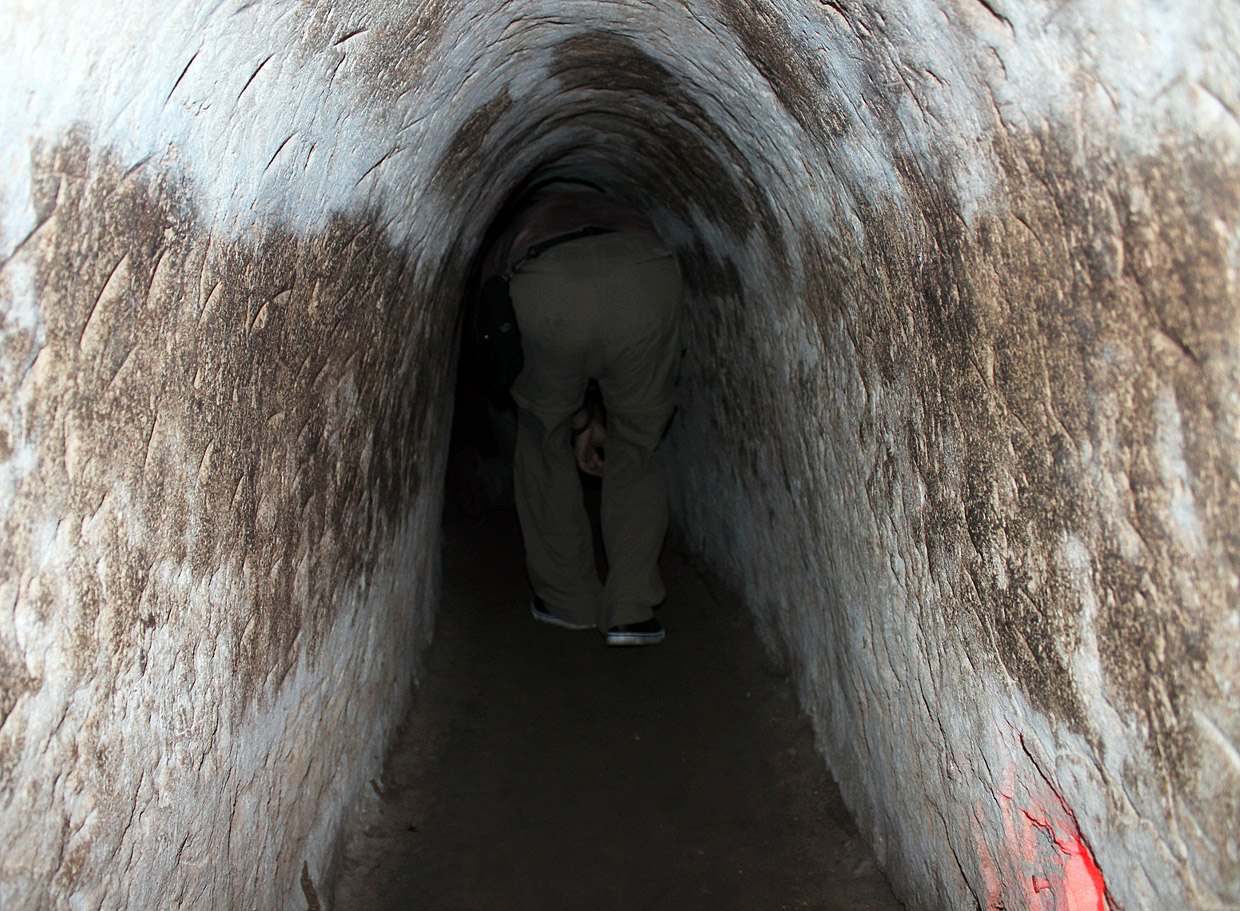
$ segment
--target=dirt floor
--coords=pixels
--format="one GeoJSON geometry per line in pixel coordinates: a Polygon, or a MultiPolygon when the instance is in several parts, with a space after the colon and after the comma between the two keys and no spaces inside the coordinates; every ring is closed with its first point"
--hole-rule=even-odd
{"type": "Polygon", "coordinates": [[[709,575],[671,548],[663,561],[669,596],[660,613],[668,639],[658,647],[608,649],[595,631],[564,631],[531,620],[515,515],[499,510],[478,521],[451,513],[446,523],[444,604],[416,703],[384,778],[382,808],[349,846],[333,906],[341,911],[431,909],[516,911],[798,909],[889,911],[901,908],[850,821],[783,675],[768,661],[740,608],[709,575]]]}

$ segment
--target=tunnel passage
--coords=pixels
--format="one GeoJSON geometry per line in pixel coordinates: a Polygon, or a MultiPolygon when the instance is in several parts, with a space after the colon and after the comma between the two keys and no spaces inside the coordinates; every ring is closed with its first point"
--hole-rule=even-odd
{"type": "Polygon", "coordinates": [[[242,2],[182,5],[154,20],[132,2],[109,0],[88,17],[68,3],[5,4],[0,113],[0,523],[0,903],[7,907],[271,907],[301,903],[304,884],[331,880],[339,838],[377,770],[434,624],[439,506],[458,304],[469,258],[502,196],[539,168],[592,168],[617,194],[639,195],[679,253],[689,287],[684,406],[673,432],[675,524],[745,597],[770,648],[784,655],[832,771],[910,908],[1228,908],[1240,903],[1237,517],[1238,15],[1226,2],[1200,4],[1189,17],[1151,1],[1049,6],[1029,0],[834,0],[242,2]]]}

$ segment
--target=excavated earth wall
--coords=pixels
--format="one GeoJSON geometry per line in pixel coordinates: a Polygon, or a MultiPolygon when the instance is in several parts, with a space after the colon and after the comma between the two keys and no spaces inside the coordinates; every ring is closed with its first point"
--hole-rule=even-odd
{"type": "Polygon", "coordinates": [[[535,170],[582,172],[645,205],[678,250],[689,288],[682,408],[672,431],[677,531],[745,593],[768,645],[785,658],[847,799],[910,908],[1219,909],[1240,906],[1240,655],[1239,568],[1240,13],[1221,0],[1183,11],[1136,0],[1051,5],[1031,0],[667,0],[181,3],[152,18],[141,3],[4,2],[0,16],[0,524],[0,905],[6,908],[317,907],[341,836],[378,769],[434,621],[442,461],[460,294],[481,236],[504,196],[535,170]]]}

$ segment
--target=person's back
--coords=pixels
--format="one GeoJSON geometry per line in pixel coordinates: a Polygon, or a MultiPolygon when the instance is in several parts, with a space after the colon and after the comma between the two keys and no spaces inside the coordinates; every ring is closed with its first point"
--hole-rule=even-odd
{"type": "MultiPolygon", "coordinates": [[[[535,195],[491,249],[487,264],[494,272],[511,273],[510,289],[525,352],[525,366],[510,391],[518,407],[518,434],[514,463],[516,495],[537,619],[572,629],[598,628],[613,646],[662,642],[663,630],[652,611],[665,597],[657,562],[667,524],[667,496],[661,442],[674,408],[681,281],[674,258],[642,216],[602,193],[583,187],[554,185],[535,195]],[[590,526],[584,509],[573,451],[573,418],[582,426],[578,449],[599,459],[604,431],[583,409],[587,383],[596,379],[607,415],[605,464],[601,462],[603,543],[610,563],[606,584],[600,584],[594,565],[590,526]]],[[[586,470],[601,463],[581,461],[586,470]]]]}

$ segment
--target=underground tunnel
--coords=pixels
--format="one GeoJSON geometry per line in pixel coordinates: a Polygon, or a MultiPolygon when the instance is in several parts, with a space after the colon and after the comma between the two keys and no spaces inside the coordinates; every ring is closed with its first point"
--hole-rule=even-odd
{"type": "Polygon", "coordinates": [[[0,889],[3,908],[305,908],[304,879],[328,895],[342,848],[420,679],[440,597],[440,525],[461,305],[468,269],[501,200],[531,174],[583,170],[644,209],[676,252],[686,283],[681,405],[669,437],[674,532],[744,600],[764,646],[783,662],[854,819],[908,909],[1214,911],[1240,907],[1240,310],[1240,12],[1221,0],[1182,10],[1155,0],[1055,4],[1030,0],[185,0],[153,15],[140,3],[4,0],[0,71],[0,889]]]}

